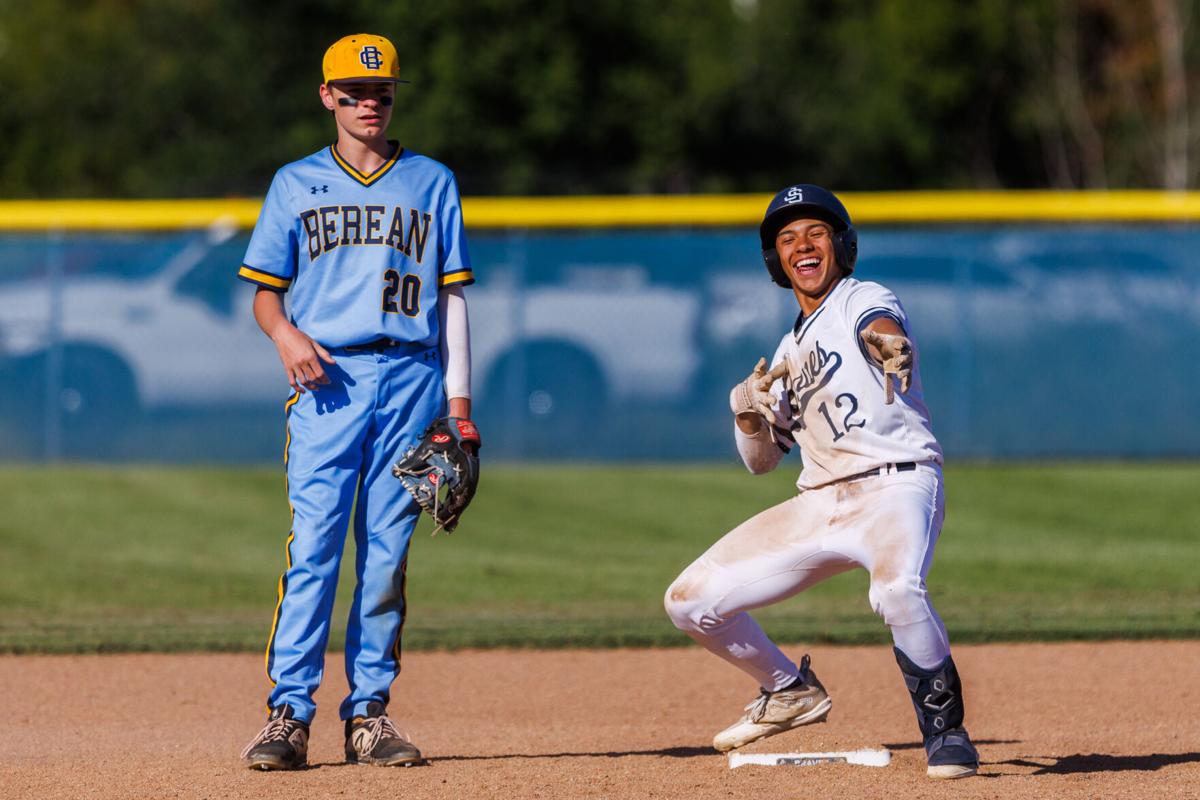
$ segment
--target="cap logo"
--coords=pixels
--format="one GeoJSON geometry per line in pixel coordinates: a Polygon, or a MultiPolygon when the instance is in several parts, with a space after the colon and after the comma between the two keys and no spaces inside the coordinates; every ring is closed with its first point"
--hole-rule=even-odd
{"type": "Polygon", "coordinates": [[[369,45],[361,48],[359,59],[362,64],[369,69],[373,70],[377,70],[381,68],[383,61],[382,53],[375,45],[369,45]]]}
{"type": "Polygon", "coordinates": [[[803,190],[798,186],[794,186],[789,189],[784,198],[784,201],[788,203],[803,202],[803,190]]]}

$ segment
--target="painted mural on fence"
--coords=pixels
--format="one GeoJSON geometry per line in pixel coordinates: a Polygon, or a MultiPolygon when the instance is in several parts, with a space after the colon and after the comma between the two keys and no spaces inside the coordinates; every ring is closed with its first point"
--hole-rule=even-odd
{"type": "MultiPolygon", "coordinates": [[[[1200,430],[1191,417],[1200,402],[1200,374],[1188,352],[1200,331],[1200,231],[1188,226],[1057,226],[864,228],[856,277],[889,285],[906,305],[921,351],[921,368],[936,430],[950,457],[997,458],[1188,456],[1200,455],[1200,430]]],[[[476,408],[490,458],[732,459],[726,396],[762,354],[769,356],[796,313],[794,301],[770,282],[758,256],[754,230],[706,229],[478,233],[471,238],[478,283],[469,288],[476,408]]],[[[257,329],[249,309],[253,288],[233,278],[246,244],[246,234],[219,229],[176,234],[10,235],[0,239],[0,407],[0,459],[69,458],[190,461],[265,461],[279,458],[283,443],[282,406],[290,392],[271,344],[257,329]]]]}

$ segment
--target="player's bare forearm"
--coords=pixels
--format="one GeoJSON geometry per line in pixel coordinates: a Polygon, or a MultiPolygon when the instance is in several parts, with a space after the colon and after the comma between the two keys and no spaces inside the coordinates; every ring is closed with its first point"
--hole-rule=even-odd
{"type": "MultiPolygon", "coordinates": [[[[888,317],[881,317],[874,320],[866,326],[864,330],[870,330],[883,335],[907,336],[904,330],[897,324],[895,320],[888,317]]],[[[882,363],[883,357],[877,345],[869,341],[865,341],[871,357],[878,363],[882,363]]]]}
{"type": "Polygon", "coordinates": [[[281,326],[290,326],[285,313],[282,294],[260,287],[256,292],[253,304],[253,313],[255,320],[259,326],[268,337],[275,341],[277,332],[281,326]]]}
{"type": "Polygon", "coordinates": [[[256,321],[264,332],[275,344],[290,385],[295,391],[303,393],[305,389],[314,389],[319,385],[329,384],[329,380],[321,362],[335,364],[333,357],[319,344],[291,324],[285,313],[282,295],[261,287],[256,293],[253,305],[253,312],[256,321]]]}
{"type": "MultiPolygon", "coordinates": [[[[449,398],[448,403],[449,407],[448,414],[451,417],[463,419],[470,419],[471,415],[471,399],[468,397],[455,396],[449,398]]],[[[473,448],[477,445],[465,445],[473,448]]]]}
{"type": "Polygon", "coordinates": [[[892,375],[899,379],[901,393],[907,393],[910,387],[913,364],[912,346],[903,329],[894,319],[880,318],[867,325],[860,333],[860,339],[865,345],[870,356],[883,369],[886,403],[890,405],[894,399],[894,388],[892,384],[892,375]]]}

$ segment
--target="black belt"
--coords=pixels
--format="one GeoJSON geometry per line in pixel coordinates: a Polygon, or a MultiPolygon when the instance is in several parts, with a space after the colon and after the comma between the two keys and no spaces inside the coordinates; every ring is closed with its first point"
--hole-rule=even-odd
{"type": "Polygon", "coordinates": [[[342,349],[349,351],[380,351],[400,346],[417,346],[416,343],[397,340],[385,337],[361,344],[345,346],[342,349]]]}
{"type": "Polygon", "coordinates": [[[902,462],[898,463],[886,464],[880,467],[849,476],[841,480],[853,480],[881,475],[886,475],[895,472],[915,471],[917,464],[914,462],[902,462]]]}

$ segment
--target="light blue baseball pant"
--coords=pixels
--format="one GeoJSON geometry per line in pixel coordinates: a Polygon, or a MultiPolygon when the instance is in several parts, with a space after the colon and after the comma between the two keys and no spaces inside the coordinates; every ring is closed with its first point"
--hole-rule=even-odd
{"type": "Polygon", "coordinates": [[[421,509],[391,472],[391,466],[445,408],[442,367],[436,348],[398,344],[380,351],[329,349],[337,364],[324,365],[331,384],[294,396],[288,401],[285,458],[288,497],[292,510],[292,528],[287,540],[287,568],[279,583],[279,597],[266,654],[267,673],[274,685],[267,704],[273,708],[285,703],[293,708],[296,718],[310,723],[317,710],[313,696],[321,681],[343,545],[352,513],[356,548],[356,588],[347,628],[345,662],[350,691],[340,708],[341,719],[364,715],[369,701],[389,702],[391,684],[400,670],[401,636],[406,613],[405,578],[409,542],[421,509]]]}

